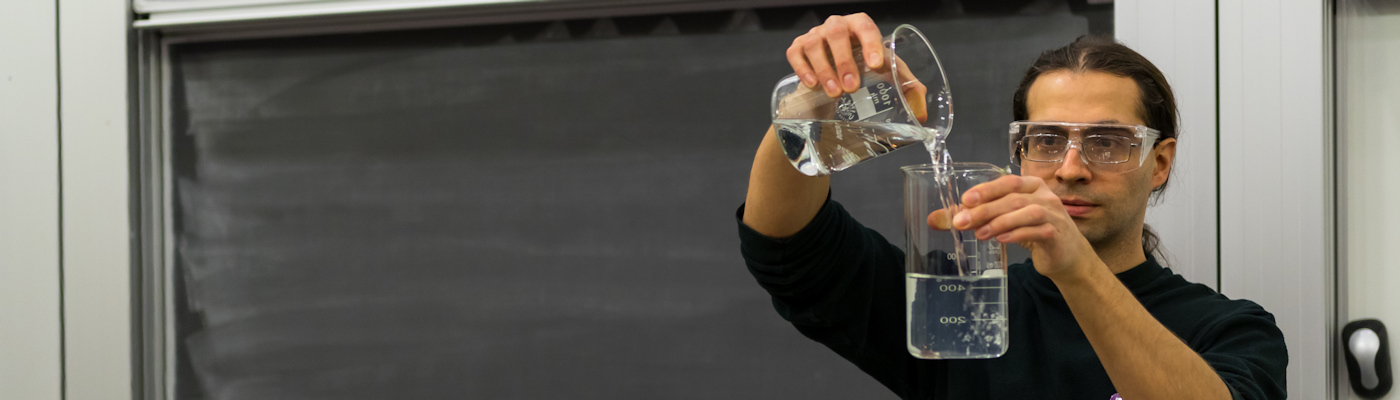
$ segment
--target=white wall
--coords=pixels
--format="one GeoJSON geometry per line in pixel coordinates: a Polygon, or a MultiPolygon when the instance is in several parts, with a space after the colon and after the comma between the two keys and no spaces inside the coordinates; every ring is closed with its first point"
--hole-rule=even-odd
{"type": "MultiPolygon", "coordinates": [[[[1176,90],[1183,119],[1181,157],[1165,202],[1149,212],[1149,222],[1158,228],[1178,270],[1194,281],[1212,284],[1218,247],[1222,293],[1258,301],[1275,314],[1290,346],[1289,391],[1293,399],[1331,398],[1327,373],[1330,324],[1329,170],[1330,160],[1325,85],[1326,2],[1313,0],[1222,0],[1218,3],[1196,0],[1169,2],[1119,0],[1114,7],[1117,35],[1163,69],[1176,90]],[[1215,192],[1213,157],[1215,61],[1219,61],[1219,193],[1215,192]],[[1212,50],[1217,39],[1221,55],[1214,61],[1212,50]],[[1218,40],[1212,24],[1219,15],[1218,40]],[[1217,219],[1221,236],[1213,236],[1217,219]]],[[[0,15],[0,151],[0,321],[0,387],[6,398],[58,399],[61,366],[66,365],[68,399],[130,398],[132,388],[131,265],[128,191],[127,12],[125,2],[101,0],[58,0],[54,2],[17,2],[0,15]],[[67,364],[59,362],[59,146],[62,150],[63,305],[67,364]],[[62,74],[62,114],[58,110],[58,74],[62,74]]],[[[1352,299],[1354,313],[1370,312],[1356,305],[1371,299],[1352,299]]],[[[1373,234],[1358,227],[1353,236],[1373,234]]]]}
{"type": "MultiPolygon", "coordinates": [[[[1400,334],[1400,277],[1400,268],[1395,267],[1393,246],[1400,241],[1400,184],[1400,158],[1395,155],[1400,146],[1400,72],[1400,14],[1378,15],[1365,7],[1366,0],[1344,0],[1338,2],[1337,39],[1337,126],[1339,163],[1338,184],[1340,268],[1345,270],[1345,306],[1341,321],[1374,318],[1387,324],[1392,338],[1392,366],[1396,366],[1396,344],[1400,334]]],[[[1344,383],[1341,388],[1347,399],[1361,399],[1344,383]]],[[[1400,399],[1394,388],[1384,399],[1400,399]]]]}
{"type": "Polygon", "coordinates": [[[1173,258],[1174,268],[1193,281],[1216,285],[1214,273],[1219,266],[1219,289],[1228,296],[1254,300],[1276,315],[1290,350],[1288,381],[1290,398],[1328,399],[1332,382],[1328,374],[1332,297],[1330,228],[1330,153],[1327,116],[1326,68],[1327,2],[1314,0],[1269,0],[1173,1],[1119,0],[1115,2],[1115,33],[1118,38],[1153,61],[1166,74],[1176,93],[1182,121],[1177,169],[1163,202],[1149,211],[1148,222],[1157,228],[1173,258]]]}
{"type": "Polygon", "coordinates": [[[128,6],[126,1],[100,0],[58,0],[62,110],[63,239],[66,400],[116,399],[133,397],[133,305],[131,289],[134,269],[130,249],[132,237],[129,192],[131,168],[129,163],[128,72],[128,6]]]}
{"type": "Polygon", "coordinates": [[[60,0],[9,2],[0,16],[0,398],[35,400],[132,398],[132,325],[130,234],[128,200],[128,12],[125,2],[102,0],[60,0]]]}
{"type": "Polygon", "coordinates": [[[8,399],[57,400],[61,397],[59,252],[58,97],[56,38],[56,9],[53,2],[24,1],[7,3],[0,17],[0,397],[8,399]]]}
{"type": "Polygon", "coordinates": [[[1116,38],[1146,57],[1164,73],[1175,94],[1180,116],[1177,157],[1171,178],[1160,202],[1148,210],[1146,221],[1160,236],[1171,268],[1191,281],[1219,288],[1217,278],[1216,143],[1215,8],[1215,0],[1146,1],[1140,0],[1118,0],[1114,5],[1116,38]]]}
{"type": "Polygon", "coordinates": [[[1219,1],[1220,202],[1221,291],[1230,296],[1254,300],[1273,313],[1285,337],[1290,357],[1287,379],[1290,399],[1331,399],[1329,342],[1332,329],[1332,252],[1330,226],[1331,146],[1326,66],[1330,64],[1324,39],[1328,37],[1326,1],[1314,0],[1223,0],[1219,1]]]}

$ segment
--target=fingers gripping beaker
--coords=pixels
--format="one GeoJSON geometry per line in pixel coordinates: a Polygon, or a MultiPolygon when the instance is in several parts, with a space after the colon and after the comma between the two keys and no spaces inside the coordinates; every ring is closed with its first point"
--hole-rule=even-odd
{"type": "Polygon", "coordinates": [[[996,240],[977,240],[973,232],[951,229],[951,219],[961,208],[961,198],[965,190],[982,183],[992,181],[1005,174],[1003,170],[987,163],[954,163],[942,165],[915,165],[902,168],[905,174],[906,290],[907,343],[909,352],[915,357],[933,359],[995,358],[1005,353],[1008,342],[1006,290],[1006,251],[996,240]]]}
{"type": "MultiPolygon", "coordinates": [[[[826,175],[843,170],[861,162],[909,145],[933,142],[950,131],[952,120],[952,102],[947,81],[936,54],[923,34],[911,25],[901,25],[883,39],[882,62],[877,68],[869,68],[861,56],[854,57],[861,87],[852,93],[844,93],[835,98],[828,96],[820,87],[808,88],[795,73],[780,80],[773,91],[771,102],[773,126],[787,158],[802,173],[811,176],[826,175]]],[[[850,52],[856,55],[864,54],[857,44],[850,52]]]]}

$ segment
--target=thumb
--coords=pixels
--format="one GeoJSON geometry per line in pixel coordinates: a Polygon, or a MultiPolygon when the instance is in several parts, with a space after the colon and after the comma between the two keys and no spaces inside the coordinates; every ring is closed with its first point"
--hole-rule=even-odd
{"type": "Polygon", "coordinates": [[[928,216],[927,221],[930,227],[935,230],[946,231],[951,229],[951,223],[949,213],[947,209],[940,209],[933,212],[928,216]]]}

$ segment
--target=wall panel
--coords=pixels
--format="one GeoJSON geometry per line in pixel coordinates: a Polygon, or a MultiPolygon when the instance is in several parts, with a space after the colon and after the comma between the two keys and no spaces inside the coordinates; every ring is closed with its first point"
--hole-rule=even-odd
{"type": "Polygon", "coordinates": [[[1221,289],[1226,295],[1254,300],[1274,314],[1289,346],[1290,363],[1287,376],[1290,398],[1328,399],[1331,380],[1328,375],[1332,296],[1332,248],[1329,221],[1331,211],[1330,124],[1327,120],[1328,101],[1326,65],[1330,63],[1325,46],[1327,13],[1324,2],[1299,0],[1279,1],[1230,1],[1220,1],[1220,141],[1221,289]]]}
{"type": "Polygon", "coordinates": [[[9,4],[0,16],[0,90],[0,397],[21,399],[56,400],[60,398],[61,377],[59,256],[58,91],[55,25],[58,17],[53,1],[29,1],[9,4]]]}
{"type": "Polygon", "coordinates": [[[129,398],[134,393],[132,382],[134,305],[131,294],[134,267],[131,256],[131,209],[129,205],[130,164],[128,90],[129,34],[128,6],[123,2],[101,0],[59,0],[60,20],[59,28],[62,87],[63,164],[63,226],[65,347],[66,400],[129,398]]]}

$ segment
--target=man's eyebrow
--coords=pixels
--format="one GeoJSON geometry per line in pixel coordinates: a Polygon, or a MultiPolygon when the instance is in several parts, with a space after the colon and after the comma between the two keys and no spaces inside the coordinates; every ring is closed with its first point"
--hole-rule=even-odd
{"type": "Polygon", "coordinates": [[[1095,123],[1100,124],[1115,124],[1120,123],[1118,120],[1114,119],[1110,119],[1108,120],[1103,120],[1095,122],[1095,123]]]}

